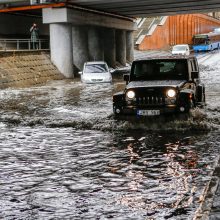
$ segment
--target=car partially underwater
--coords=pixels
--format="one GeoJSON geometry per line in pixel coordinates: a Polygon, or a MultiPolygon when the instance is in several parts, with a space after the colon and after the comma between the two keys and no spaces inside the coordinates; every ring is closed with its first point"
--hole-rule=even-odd
{"type": "Polygon", "coordinates": [[[137,60],[132,63],[130,74],[123,75],[126,82],[126,86],[124,90],[113,95],[113,111],[115,115],[126,115],[131,114],[139,116],[155,116],[168,113],[187,113],[191,109],[197,106],[205,105],[205,87],[200,79],[198,62],[195,56],[166,56],[162,57],[149,58],[141,60],[137,60]]]}
{"type": "Polygon", "coordinates": [[[95,61],[91,62],[87,62],[84,64],[83,71],[78,73],[81,75],[81,81],[84,83],[111,83],[112,81],[112,76],[108,67],[107,63],[103,61],[95,61]]]}

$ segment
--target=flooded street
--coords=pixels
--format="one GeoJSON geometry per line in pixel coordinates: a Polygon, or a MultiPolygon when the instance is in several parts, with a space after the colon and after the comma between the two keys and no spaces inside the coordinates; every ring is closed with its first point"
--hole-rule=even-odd
{"type": "Polygon", "coordinates": [[[12,89],[0,90],[0,140],[0,218],[9,220],[16,219],[141,219],[193,219],[197,214],[218,160],[220,139],[219,131],[220,126],[220,51],[198,55],[202,80],[206,86],[206,95],[207,105],[205,109],[195,109],[188,118],[167,118],[161,117],[157,119],[134,120],[114,119],[112,109],[112,94],[124,88],[124,82],[120,79],[115,79],[113,84],[84,85],[78,80],[71,80],[51,82],[44,86],[24,89],[12,89]]]}

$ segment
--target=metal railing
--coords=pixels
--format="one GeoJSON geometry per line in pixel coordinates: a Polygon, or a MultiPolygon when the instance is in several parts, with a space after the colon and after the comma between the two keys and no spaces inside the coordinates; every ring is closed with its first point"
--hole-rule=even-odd
{"type": "Polygon", "coordinates": [[[0,50],[5,50],[3,51],[12,50],[25,50],[40,49],[38,50],[45,49],[49,49],[49,40],[47,39],[40,39],[35,43],[31,42],[31,40],[29,39],[1,39],[0,37],[0,50]]]}
{"type": "Polygon", "coordinates": [[[32,5],[41,4],[45,4],[59,2],[63,2],[66,0],[30,0],[30,4],[32,5]]]}

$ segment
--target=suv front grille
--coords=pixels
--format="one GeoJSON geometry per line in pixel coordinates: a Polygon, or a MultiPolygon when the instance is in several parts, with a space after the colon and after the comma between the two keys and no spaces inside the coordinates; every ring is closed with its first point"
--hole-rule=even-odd
{"type": "Polygon", "coordinates": [[[164,105],[165,103],[165,98],[160,96],[146,96],[144,97],[137,97],[136,100],[136,104],[139,105],[164,105]]]}

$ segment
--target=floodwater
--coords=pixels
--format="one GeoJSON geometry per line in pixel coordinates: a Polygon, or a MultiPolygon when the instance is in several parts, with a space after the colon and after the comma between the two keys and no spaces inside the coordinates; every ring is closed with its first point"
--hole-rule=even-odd
{"type": "Polygon", "coordinates": [[[188,118],[163,118],[135,120],[115,119],[112,114],[112,94],[124,88],[124,82],[119,79],[115,79],[113,84],[89,85],[83,85],[79,80],[71,81],[59,81],[50,83],[44,86],[24,89],[8,89],[0,91],[0,199],[0,218],[9,220],[16,219],[138,219],[193,219],[199,211],[205,193],[218,159],[220,138],[219,132],[220,124],[220,55],[218,51],[207,54],[198,54],[202,81],[206,84],[207,100],[207,105],[205,109],[195,109],[188,118]]]}

